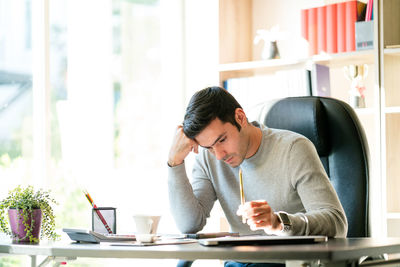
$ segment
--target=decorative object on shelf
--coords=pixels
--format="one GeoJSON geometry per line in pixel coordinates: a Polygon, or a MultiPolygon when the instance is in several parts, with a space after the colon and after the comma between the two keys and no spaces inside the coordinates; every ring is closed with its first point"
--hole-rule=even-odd
{"type": "Polygon", "coordinates": [[[276,59],[280,58],[279,49],[278,51],[277,41],[285,38],[285,33],[279,31],[279,26],[275,26],[270,29],[272,30],[259,29],[257,30],[257,34],[255,38],[254,39],[254,43],[255,45],[259,43],[262,39],[264,41],[264,45],[263,50],[261,56],[261,58],[265,60],[268,59],[276,59]]]}
{"type": "Polygon", "coordinates": [[[330,76],[330,68],[327,66],[319,64],[313,64],[312,68],[311,69],[311,87],[312,95],[315,96],[331,97],[330,76]]]}
{"type": "Polygon", "coordinates": [[[373,49],[374,45],[374,22],[375,21],[372,20],[368,21],[360,21],[355,23],[355,35],[356,49],[357,51],[362,50],[364,50],[373,49]]]}
{"type": "Polygon", "coordinates": [[[0,201],[0,230],[13,238],[13,243],[38,243],[41,238],[40,234],[52,240],[56,240],[60,237],[55,233],[55,218],[51,204],[58,204],[50,195],[49,191],[39,190],[35,191],[33,187],[29,186],[25,188],[19,186],[12,190],[11,190],[6,198],[0,201]],[[8,221],[6,218],[6,210],[8,215],[8,221]]]}
{"type": "Polygon", "coordinates": [[[364,64],[360,65],[356,65],[352,64],[354,65],[349,65],[344,67],[345,77],[351,81],[350,98],[349,104],[354,108],[365,108],[365,92],[366,88],[363,81],[367,77],[368,71],[368,65],[364,64]]]}

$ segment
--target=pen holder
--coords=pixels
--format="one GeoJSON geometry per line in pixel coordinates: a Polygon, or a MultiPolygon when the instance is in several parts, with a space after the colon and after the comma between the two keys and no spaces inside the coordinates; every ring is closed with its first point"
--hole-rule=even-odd
{"type": "Polygon", "coordinates": [[[110,207],[98,207],[92,209],[92,230],[96,232],[101,233],[108,234],[109,232],[107,229],[106,225],[108,225],[109,229],[111,230],[113,234],[116,234],[116,208],[110,207]]]}

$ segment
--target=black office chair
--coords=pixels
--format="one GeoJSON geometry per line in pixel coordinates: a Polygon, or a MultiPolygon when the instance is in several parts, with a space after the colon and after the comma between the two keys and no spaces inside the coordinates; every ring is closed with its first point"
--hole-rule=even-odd
{"type": "Polygon", "coordinates": [[[278,101],[268,111],[263,122],[267,126],[271,128],[286,129],[302,134],[312,141],[316,148],[319,156],[344,208],[348,221],[348,237],[366,237],[370,236],[369,227],[369,201],[368,187],[369,177],[369,153],[367,141],[364,131],[353,109],[346,103],[333,98],[306,96],[308,97],[290,97],[278,101]]]}
{"type": "MultiPolygon", "coordinates": [[[[322,163],[337,193],[345,211],[348,221],[348,237],[369,237],[369,213],[368,196],[369,168],[369,153],[367,141],[364,131],[353,109],[346,103],[336,99],[320,97],[307,96],[305,97],[292,97],[281,99],[268,108],[264,119],[260,119],[262,123],[271,128],[284,129],[293,131],[302,134],[312,141],[316,148],[322,163]]],[[[178,267],[188,267],[192,265],[192,261],[179,261],[178,267]]]]}

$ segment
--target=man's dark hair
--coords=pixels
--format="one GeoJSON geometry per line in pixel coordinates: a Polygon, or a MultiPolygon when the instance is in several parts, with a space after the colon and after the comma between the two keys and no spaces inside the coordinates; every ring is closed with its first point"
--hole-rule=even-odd
{"type": "Polygon", "coordinates": [[[183,123],[183,131],[187,137],[193,139],[216,118],[220,119],[224,123],[228,122],[237,127],[240,132],[241,126],[235,121],[235,110],[238,108],[242,108],[233,96],[226,90],[220,87],[215,86],[213,87],[208,87],[197,92],[193,95],[186,110],[183,123]]]}

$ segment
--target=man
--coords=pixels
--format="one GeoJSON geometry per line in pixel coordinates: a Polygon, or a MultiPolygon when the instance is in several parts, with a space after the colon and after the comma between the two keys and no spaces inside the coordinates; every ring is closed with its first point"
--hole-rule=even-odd
{"type": "MultiPolygon", "coordinates": [[[[204,226],[215,201],[218,199],[233,232],[244,234],[309,235],[326,235],[330,237],[345,237],[347,232],[347,220],[343,209],[335,191],[329,180],[312,143],[302,135],[288,131],[268,128],[255,122],[249,123],[245,113],[238,102],[225,89],[218,87],[208,87],[194,94],[187,108],[182,127],[178,126],[169,154],[169,193],[171,209],[178,227],[182,232],[191,233],[200,231],[204,226]],[[190,183],[186,174],[184,160],[191,151],[197,154],[193,169],[192,183],[190,183]],[[246,203],[241,205],[239,189],[239,169],[242,170],[246,203]]],[[[229,263],[225,266],[245,266],[238,263],[229,263]]]]}

